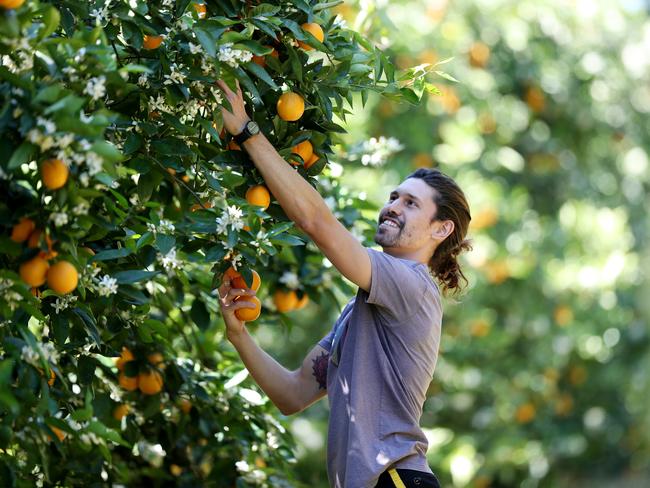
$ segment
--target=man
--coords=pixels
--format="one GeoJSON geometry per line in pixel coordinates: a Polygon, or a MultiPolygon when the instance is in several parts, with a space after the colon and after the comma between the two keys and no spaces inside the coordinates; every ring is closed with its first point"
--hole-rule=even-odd
{"type": "Polygon", "coordinates": [[[358,294],[345,307],[329,334],[312,349],[298,370],[290,371],[280,365],[254,342],[242,322],[234,314],[235,310],[253,305],[233,298],[242,295],[255,295],[252,290],[232,289],[227,278],[220,288],[221,308],[229,338],[254,379],[283,414],[290,415],[303,410],[327,394],[330,405],[327,459],[330,486],[338,488],[364,488],[396,486],[440,487],[426,460],[427,440],[418,424],[437,358],[442,314],[440,293],[426,266],[446,290],[457,291],[464,277],[456,259],[460,252],[470,248],[465,238],[470,219],[468,204],[462,192],[452,179],[435,170],[419,169],[392,191],[379,216],[375,240],[384,252],[365,248],[333,215],[322,198],[276,151],[264,135],[251,129],[239,84],[234,92],[222,80],[219,85],[233,110],[222,109],[225,128],[239,139],[287,216],[312,239],[322,252],[343,275],[359,286],[358,294]]]}

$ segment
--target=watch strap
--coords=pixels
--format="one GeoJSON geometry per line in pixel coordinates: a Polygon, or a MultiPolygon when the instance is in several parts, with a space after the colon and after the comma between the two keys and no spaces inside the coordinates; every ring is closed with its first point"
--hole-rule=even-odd
{"type": "Polygon", "coordinates": [[[252,135],[248,129],[248,125],[251,121],[250,120],[245,124],[244,128],[241,133],[237,134],[238,135],[233,136],[233,138],[237,144],[241,146],[246,140],[252,136],[252,135]]]}

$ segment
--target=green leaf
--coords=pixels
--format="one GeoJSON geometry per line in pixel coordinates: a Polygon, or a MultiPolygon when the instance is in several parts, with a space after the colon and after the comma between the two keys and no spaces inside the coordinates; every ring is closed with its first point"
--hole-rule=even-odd
{"type": "Polygon", "coordinates": [[[29,142],[24,141],[13,153],[7,164],[7,169],[13,169],[21,165],[29,162],[33,160],[37,153],[37,146],[29,142]]]}
{"type": "Polygon", "coordinates": [[[150,279],[161,273],[159,271],[130,270],[118,272],[113,274],[113,276],[117,281],[118,284],[130,284],[141,281],[150,279]]]}
{"type": "Polygon", "coordinates": [[[43,27],[39,33],[39,39],[43,39],[47,37],[54,32],[57,28],[59,24],[60,20],[60,12],[54,7],[49,5],[43,9],[42,12],[43,27]]]}
{"type": "Polygon", "coordinates": [[[279,88],[264,68],[253,62],[244,64],[244,68],[266,83],[274,90],[279,90],[279,88]]]}
{"type": "Polygon", "coordinates": [[[288,234],[282,234],[274,237],[270,239],[271,243],[286,246],[301,246],[305,244],[303,240],[295,236],[288,234]]]}
{"type": "Polygon", "coordinates": [[[175,245],[176,241],[175,237],[165,234],[156,234],[156,246],[162,255],[167,255],[175,245]]]}
{"type": "Polygon", "coordinates": [[[210,325],[210,315],[204,302],[200,299],[196,298],[193,303],[191,308],[190,315],[192,319],[201,330],[206,330],[210,325]]]}
{"type": "Polygon", "coordinates": [[[128,248],[121,248],[117,249],[113,249],[101,251],[91,257],[90,262],[111,260],[125,257],[131,254],[132,250],[128,248]]]}
{"type": "Polygon", "coordinates": [[[441,71],[435,71],[436,74],[441,77],[450,81],[454,82],[459,83],[459,80],[458,80],[449,74],[445,72],[441,71]]]}

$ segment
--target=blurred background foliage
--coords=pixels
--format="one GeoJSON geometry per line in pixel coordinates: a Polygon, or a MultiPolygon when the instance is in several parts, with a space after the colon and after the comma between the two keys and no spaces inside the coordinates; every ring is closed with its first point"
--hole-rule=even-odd
{"type": "MultiPolygon", "coordinates": [[[[421,0],[345,2],[336,9],[351,27],[381,42],[399,68],[441,69],[432,65],[453,57],[443,68],[460,82],[434,79],[441,95],[426,95],[418,107],[370,96],[367,107],[348,120],[350,150],[340,152],[329,169],[347,186],[340,199],[361,198],[377,207],[363,212],[373,223],[390,190],[417,167],[437,167],[455,177],[469,198],[473,217],[470,233],[475,249],[463,259],[470,283],[467,294],[457,301],[446,300],[441,353],[421,421],[430,441],[429,464],[445,486],[648,486],[650,459],[648,320],[648,237],[650,121],[650,23],[647,3],[629,1],[421,0]]],[[[262,325],[257,336],[262,345],[289,367],[298,367],[304,354],[331,326],[339,311],[310,308],[300,313],[288,337],[262,325]]],[[[325,456],[327,405],[324,400],[290,421],[298,442],[299,476],[312,486],[326,487],[325,456]]],[[[355,232],[368,235],[373,228],[360,223],[355,232]]]]}

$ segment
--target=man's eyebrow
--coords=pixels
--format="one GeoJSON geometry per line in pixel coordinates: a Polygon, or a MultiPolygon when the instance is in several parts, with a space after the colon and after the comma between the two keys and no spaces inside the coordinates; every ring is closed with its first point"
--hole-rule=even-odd
{"type": "MultiPolygon", "coordinates": [[[[421,202],[420,198],[410,193],[405,193],[406,196],[418,202],[421,202]]],[[[395,190],[394,190],[389,194],[392,196],[394,194],[400,195],[399,191],[395,190]]]]}

